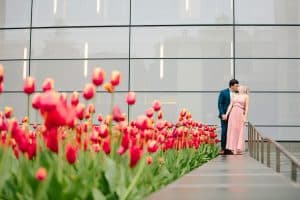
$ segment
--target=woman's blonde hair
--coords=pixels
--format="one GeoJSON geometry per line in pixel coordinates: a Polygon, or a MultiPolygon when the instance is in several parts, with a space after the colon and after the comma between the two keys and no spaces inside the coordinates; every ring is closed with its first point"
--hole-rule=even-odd
{"type": "Polygon", "coordinates": [[[239,94],[249,94],[249,88],[247,86],[241,85],[239,87],[239,94]]]}

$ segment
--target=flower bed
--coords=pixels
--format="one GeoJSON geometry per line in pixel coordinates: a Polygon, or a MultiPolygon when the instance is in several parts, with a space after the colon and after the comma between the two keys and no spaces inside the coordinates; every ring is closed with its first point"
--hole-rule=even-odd
{"type": "MultiPolygon", "coordinates": [[[[35,80],[29,76],[24,83],[24,91],[28,96],[28,115],[20,122],[13,117],[13,108],[7,107],[0,114],[0,129],[1,133],[0,152],[0,199],[117,199],[141,199],[200,165],[217,156],[219,150],[216,144],[220,141],[216,137],[216,128],[205,125],[192,119],[192,115],[184,108],[179,114],[178,121],[174,123],[164,120],[160,102],[155,100],[152,106],[136,119],[129,121],[126,116],[117,105],[111,104],[111,114],[106,116],[97,115],[98,123],[92,123],[96,112],[92,100],[97,95],[96,91],[100,86],[113,95],[115,88],[119,85],[121,76],[117,70],[113,72],[109,81],[105,83],[105,72],[99,68],[95,68],[92,79],[92,83],[87,84],[82,92],[86,103],[79,102],[79,94],[75,91],[68,100],[67,95],[55,91],[53,79],[46,79],[42,87],[43,93],[35,93],[35,80]],[[29,109],[30,101],[33,108],[39,112],[43,120],[42,124],[30,126],[29,109]]],[[[135,92],[129,92],[124,100],[130,107],[135,105],[136,100],[135,92]]],[[[0,66],[0,89],[3,90],[3,67],[0,66]]]]}

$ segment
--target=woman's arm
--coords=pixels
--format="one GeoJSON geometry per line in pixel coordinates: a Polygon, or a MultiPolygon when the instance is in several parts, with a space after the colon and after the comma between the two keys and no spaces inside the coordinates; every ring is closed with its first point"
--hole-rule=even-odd
{"type": "Polygon", "coordinates": [[[228,116],[233,105],[232,102],[232,100],[231,100],[226,113],[225,115],[227,120],[228,118],[228,116]]]}
{"type": "Polygon", "coordinates": [[[249,98],[250,98],[248,94],[246,97],[245,113],[244,116],[244,122],[248,121],[247,120],[249,107],[249,98]]]}

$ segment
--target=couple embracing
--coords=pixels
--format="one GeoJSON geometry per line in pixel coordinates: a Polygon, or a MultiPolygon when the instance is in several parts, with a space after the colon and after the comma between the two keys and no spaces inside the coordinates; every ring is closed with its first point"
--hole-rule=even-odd
{"type": "Polygon", "coordinates": [[[249,105],[249,89],[245,86],[241,86],[236,79],[232,79],[229,83],[229,88],[222,90],[219,95],[218,101],[219,117],[221,120],[221,149],[220,154],[223,155],[242,154],[245,149],[245,128],[244,124],[247,120],[248,111],[249,105]]]}

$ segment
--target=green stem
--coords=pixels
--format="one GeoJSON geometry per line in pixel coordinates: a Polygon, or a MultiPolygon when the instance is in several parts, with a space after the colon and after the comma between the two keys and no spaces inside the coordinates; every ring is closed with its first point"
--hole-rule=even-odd
{"type": "Polygon", "coordinates": [[[29,117],[30,113],[29,111],[30,107],[30,96],[28,93],[27,98],[27,111],[28,123],[30,126],[30,115],[29,117]]]}
{"type": "Polygon", "coordinates": [[[132,190],[137,183],[142,173],[146,163],[144,159],[141,159],[142,163],[140,165],[137,173],[133,180],[129,186],[126,192],[122,198],[121,196],[121,200],[126,200],[128,195],[129,195],[132,190]]]}

